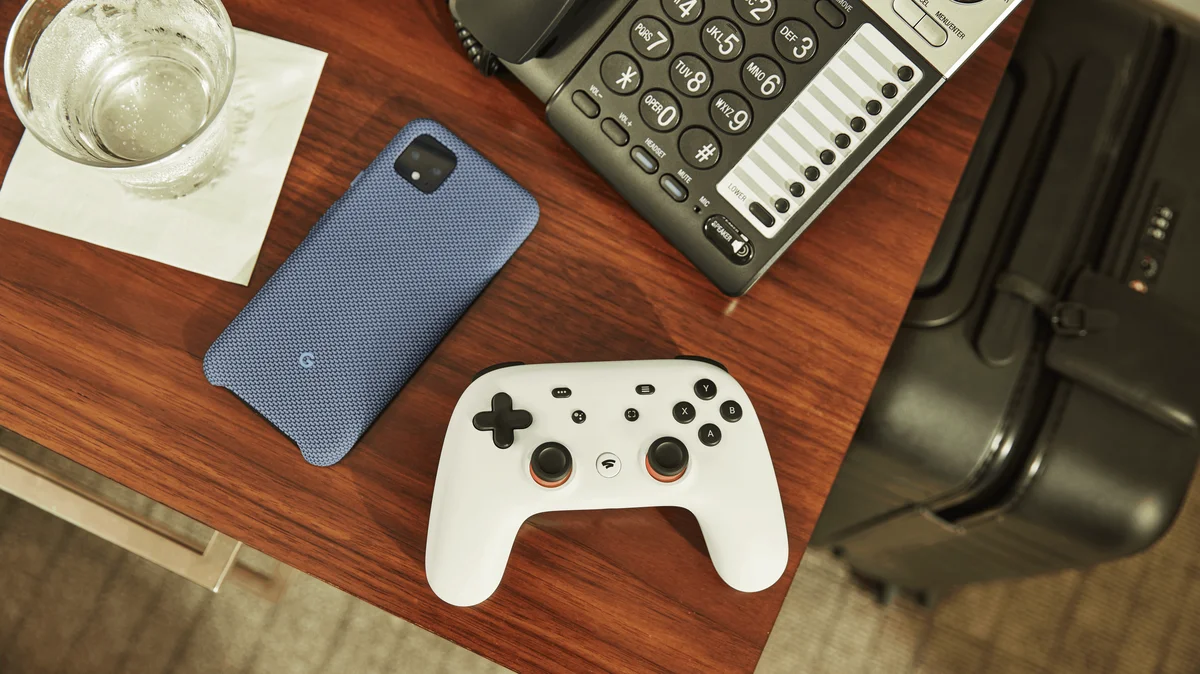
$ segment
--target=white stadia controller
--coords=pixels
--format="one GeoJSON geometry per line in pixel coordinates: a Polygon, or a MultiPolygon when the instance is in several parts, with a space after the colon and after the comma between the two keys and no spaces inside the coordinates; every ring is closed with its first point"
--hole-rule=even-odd
{"type": "Polygon", "coordinates": [[[776,476],[758,418],[743,388],[721,367],[709,361],[682,358],[677,360],[506,366],[486,370],[465,390],[453,413],[442,452],[433,497],[426,553],[426,572],[431,588],[443,601],[469,607],[487,599],[499,586],[520,526],[533,514],[552,511],[677,506],[690,510],[697,517],[717,574],[731,587],[748,593],[767,589],[781,577],[788,559],[788,540],[776,476]]]}

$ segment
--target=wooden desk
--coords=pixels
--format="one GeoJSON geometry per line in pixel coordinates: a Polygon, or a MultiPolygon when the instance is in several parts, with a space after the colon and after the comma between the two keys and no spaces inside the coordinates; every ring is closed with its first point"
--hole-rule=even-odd
{"type": "MultiPolygon", "coordinates": [[[[724,297],[653,231],[544,124],[542,106],[514,81],[480,79],[460,53],[443,0],[412,1],[388,9],[373,0],[297,3],[280,0],[228,0],[234,24],[324,50],[330,55],[250,288],[239,287],[0,220],[0,424],[376,605],[516,670],[750,671],[756,664],[951,196],[1015,40],[1021,18],[1011,20],[865,171],[748,296],[734,303],[724,297]],[[770,590],[749,596],[726,587],[711,567],[694,517],[675,509],[548,515],[535,518],[520,533],[501,590],[477,609],[458,609],[438,601],[425,584],[423,554],[430,501],[441,443],[452,407],[476,370],[500,361],[548,362],[671,357],[680,353],[704,354],[724,361],[755,403],[775,460],[790,532],[791,554],[787,575],[770,590]],[[294,446],[225,390],[207,385],[200,368],[206,348],[401,125],[423,115],[441,120],[533,192],[543,208],[535,233],[345,461],[329,470],[307,466],[294,446]]],[[[7,167],[22,131],[14,113],[0,109],[0,155],[7,167]]],[[[0,22],[11,23],[21,3],[0,0],[0,22]]]]}

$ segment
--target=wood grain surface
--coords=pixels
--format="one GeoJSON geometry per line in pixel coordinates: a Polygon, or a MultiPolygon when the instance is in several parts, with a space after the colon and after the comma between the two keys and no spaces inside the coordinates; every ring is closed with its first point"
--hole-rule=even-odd
{"type": "MultiPolygon", "coordinates": [[[[328,61],[249,289],[0,220],[0,424],[334,585],[511,668],[524,671],[750,671],[757,662],[1012,49],[1024,12],[1018,13],[909,124],[752,291],[737,302],[724,297],[646,224],[545,125],[541,104],[511,79],[482,80],[460,54],[443,0],[303,2],[280,0],[227,0],[234,24],[329,52],[328,61]],[[787,575],[768,591],[747,595],[728,588],[713,571],[695,518],[680,509],[651,509],[538,516],[521,529],[500,591],[479,607],[461,610],[438,601],[425,583],[423,553],[434,478],[446,425],[458,397],[477,370],[500,361],[554,362],[672,357],[684,352],[723,360],[754,402],[774,457],[790,533],[791,555],[787,575]],[[227,391],[207,385],[200,361],[213,340],[402,125],[420,116],[446,124],[536,195],[543,215],[533,235],[347,458],[329,470],[306,465],[295,447],[227,391]]],[[[6,169],[22,131],[9,105],[0,110],[0,156],[6,169]]],[[[0,0],[0,20],[9,25],[22,3],[0,0]]]]}

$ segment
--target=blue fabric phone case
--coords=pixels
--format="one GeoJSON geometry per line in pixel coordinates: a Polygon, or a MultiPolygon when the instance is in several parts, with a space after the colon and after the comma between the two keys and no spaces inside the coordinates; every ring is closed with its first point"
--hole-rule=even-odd
{"type": "Polygon", "coordinates": [[[531,232],[539,217],[538,204],[526,190],[443,127],[428,119],[409,123],[316,224],[306,238],[212,345],[204,358],[204,373],[211,384],[228,388],[294,441],[307,462],[324,467],[341,460],[531,232]],[[457,166],[436,192],[426,195],[396,174],[393,163],[410,142],[423,134],[431,135],[457,156],[457,166]]]}

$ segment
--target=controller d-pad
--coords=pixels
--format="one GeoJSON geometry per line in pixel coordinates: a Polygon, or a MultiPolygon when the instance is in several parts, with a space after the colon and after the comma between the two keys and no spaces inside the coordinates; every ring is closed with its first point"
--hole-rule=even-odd
{"type": "Polygon", "coordinates": [[[513,445],[515,435],[514,431],[529,428],[532,424],[532,416],[529,411],[513,409],[512,398],[506,393],[501,392],[494,395],[491,402],[491,410],[477,413],[473,418],[473,426],[479,431],[491,431],[494,444],[501,449],[505,449],[513,445]]]}

